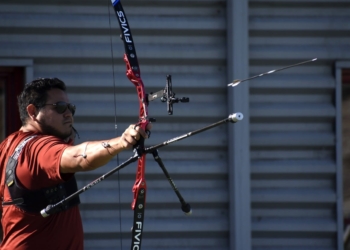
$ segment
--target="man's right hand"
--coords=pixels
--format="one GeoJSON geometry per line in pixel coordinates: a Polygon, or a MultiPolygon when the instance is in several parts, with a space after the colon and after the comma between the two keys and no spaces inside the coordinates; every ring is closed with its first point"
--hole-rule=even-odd
{"type": "MultiPolygon", "coordinates": [[[[148,135],[145,130],[140,127],[133,124],[131,124],[124,132],[121,136],[119,142],[121,147],[125,149],[130,149],[135,145],[137,144],[138,140],[142,137],[146,139],[148,138],[148,135]]],[[[151,127],[150,123],[149,125],[148,123],[147,129],[149,130],[151,127]]]]}

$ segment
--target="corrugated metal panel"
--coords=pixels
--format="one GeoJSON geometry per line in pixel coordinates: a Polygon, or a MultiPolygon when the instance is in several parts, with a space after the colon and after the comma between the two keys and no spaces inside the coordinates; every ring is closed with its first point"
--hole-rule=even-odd
{"type": "Polygon", "coordinates": [[[317,57],[318,61],[259,79],[250,82],[250,92],[252,183],[252,245],[254,250],[291,249],[342,249],[341,238],[341,192],[338,183],[341,172],[341,162],[337,162],[336,139],[336,130],[339,126],[335,103],[336,82],[333,72],[333,64],[336,60],[349,59],[350,1],[296,1],[280,0],[276,1],[250,0],[250,74],[254,75],[284,66],[317,57]]]}
{"type": "MultiPolygon", "coordinates": [[[[229,172],[228,170],[230,190],[229,188],[230,202],[229,210],[230,216],[230,249],[251,249],[251,191],[250,143],[249,96],[249,84],[241,84],[235,88],[229,87],[227,90],[229,112],[242,112],[244,116],[243,120],[234,126],[229,128],[228,134],[229,138],[228,151],[229,149],[229,172]]],[[[248,16],[249,11],[248,0],[238,0],[236,1],[227,1],[227,62],[227,74],[228,82],[232,82],[233,79],[246,79],[249,75],[249,31],[248,27],[249,23],[248,16]]]]}
{"type": "MultiPolygon", "coordinates": [[[[65,81],[69,87],[70,99],[77,105],[76,125],[81,137],[78,143],[87,140],[104,139],[122,133],[128,124],[135,123],[138,115],[138,106],[135,89],[125,76],[125,66],[122,58],[123,46],[119,38],[119,28],[112,9],[108,10],[106,1],[45,1],[17,1],[13,3],[0,1],[0,58],[23,59],[34,59],[34,77],[58,77],[65,81]],[[113,84],[110,33],[113,34],[114,67],[116,87],[116,107],[118,130],[114,132],[113,84]],[[108,13],[110,13],[111,27],[110,31],[108,13]]],[[[187,104],[175,104],[173,117],[167,116],[165,104],[151,102],[150,113],[159,121],[154,125],[152,137],[146,144],[157,143],[216,121],[227,116],[226,100],[225,45],[225,4],[224,0],[192,1],[130,1],[123,2],[133,34],[144,82],[148,92],[157,91],[164,87],[166,74],[173,75],[173,87],[178,96],[188,96],[192,100],[187,104]]],[[[143,249],[228,249],[228,227],[227,152],[226,127],[223,126],[160,150],[160,155],[185,199],[192,204],[194,212],[191,217],[185,217],[175,196],[161,171],[150,157],[147,163],[148,190],[144,234],[143,249]]],[[[119,175],[114,175],[81,196],[82,203],[81,207],[84,223],[86,249],[120,249],[120,237],[125,250],[130,247],[132,216],[130,205],[132,198],[131,188],[135,177],[135,164],[122,170],[119,175]],[[119,211],[121,207],[121,223],[119,211]]],[[[113,160],[109,165],[90,173],[78,174],[79,188],[88,183],[117,165],[117,160],[113,160]]],[[[128,152],[120,155],[120,163],[132,155],[128,152]]]]}

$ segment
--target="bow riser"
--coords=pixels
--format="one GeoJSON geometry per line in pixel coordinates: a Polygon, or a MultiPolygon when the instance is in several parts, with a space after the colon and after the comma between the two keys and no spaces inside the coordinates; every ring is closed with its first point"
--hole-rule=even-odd
{"type": "Polygon", "coordinates": [[[133,195],[134,193],[134,198],[132,203],[131,206],[133,210],[135,209],[138,197],[139,192],[142,188],[143,189],[145,190],[143,194],[145,196],[147,185],[146,186],[145,173],[145,167],[144,169],[146,158],[144,153],[138,160],[138,165],[136,173],[136,180],[132,189],[133,195]]]}
{"type": "MultiPolygon", "coordinates": [[[[129,58],[127,54],[125,54],[124,57],[124,61],[126,64],[127,69],[126,71],[126,75],[130,81],[134,84],[136,88],[140,106],[139,109],[140,110],[139,115],[140,118],[147,119],[148,117],[148,105],[144,86],[143,82],[141,78],[136,76],[139,75],[140,77],[140,71],[135,69],[136,70],[133,70],[129,60],[127,59],[129,58]]],[[[141,127],[144,129],[146,128],[141,127]]]]}

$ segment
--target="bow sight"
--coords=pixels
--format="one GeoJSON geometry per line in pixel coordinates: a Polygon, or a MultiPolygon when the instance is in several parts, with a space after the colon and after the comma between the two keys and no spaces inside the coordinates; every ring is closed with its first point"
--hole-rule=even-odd
{"type": "Polygon", "coordinates": [[[151,92],[151,93],[147,95],[147,102],[152,101],[158,98],[160,98],[161,102],[167,102],[167,111],[169,115],[172,115],[173,113],[173,103],[177,103],[182,102],[186,103],[189,102],[189,98],[188,97],[176,98],[175,95],[176,95],[172,90],[172,86],[171,75],[167,75],[166,78],[166,85],[164,89],[156,92],[154,93],[151,92]]]}

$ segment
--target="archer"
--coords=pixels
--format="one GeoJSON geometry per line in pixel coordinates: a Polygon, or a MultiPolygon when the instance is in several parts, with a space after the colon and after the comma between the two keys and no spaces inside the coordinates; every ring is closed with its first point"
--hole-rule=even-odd
{"type": "Polygon", "coordinates": [[[80,202],[79,195],[64,204],[56,207],[51,216],[44,219],[40,213],[41,209],[52,203],[57,202],[77,191],[77,184],[74,176],[76,172],[93,170],[105,165],[115,156],[122,151],[133,148],[140,138],[148,138],[147,134],[140,126],[130,125],[121,136],[102,141],[89,141],[73,146],[76,131],[73,126],[76,107],[69,100],[64,82],[56,78],[41,78],[28,83],[18,98],[19,109],[22,126],[20,130],[8,136],[0,145],[0,162],[2,175],[1,182],[2,212],[3,216],[2,223],[4,234],[0,249],[34,250],[39,249],[84,249],[83,242],[83,231],[82,222],[78,206],[80,202]]]}

